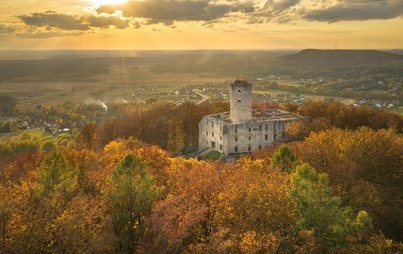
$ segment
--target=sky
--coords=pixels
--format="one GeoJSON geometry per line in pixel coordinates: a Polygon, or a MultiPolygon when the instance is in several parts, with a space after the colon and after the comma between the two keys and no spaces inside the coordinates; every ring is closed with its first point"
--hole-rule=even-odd
{"type": "Polygon", "coordinates": [[[331,49],[403,49],[403,0],[227,0],[0,0],[0,50],[59,50],[63,49],[84,50],[160,50],[241,49],[301,49],[308,48],[331,49]]]}

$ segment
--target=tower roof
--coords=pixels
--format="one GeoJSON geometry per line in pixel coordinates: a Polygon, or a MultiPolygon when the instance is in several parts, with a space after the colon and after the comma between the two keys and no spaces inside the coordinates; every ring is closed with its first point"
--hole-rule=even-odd
{"type": "Polygon", "coordinates": [[[232,85],[237,84],[237,85],[241,84],[250,85],[247,81],[246,79],[237,79],[232,83],[230,84],[232,85]]]}

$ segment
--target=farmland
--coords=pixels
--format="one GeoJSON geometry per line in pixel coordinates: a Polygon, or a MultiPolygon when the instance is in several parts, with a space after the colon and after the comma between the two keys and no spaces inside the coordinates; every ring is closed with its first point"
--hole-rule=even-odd
{"type": "Polygon", "coordinates": [[[392,54],[375,52],[356,52],[354,63],[349,61],[351,52],[339,52],[340,56],[328,55],[333,52],[302,51],[296,54],[288,55],[295,52],[263,51],[147,51],[142,52],[128,51],[94,51],[55,51],[37,52],[22,52],[4,54],[4,59],[0,61],[0,93],[9,95],[18,99],[19,105],[26,108],[61,105],[66,102],[85,103],[91,100],[99,100],[108,103],[119,101],[123,102],[142,103],[150,98],[173,102],[198,101],[202,99],[200,94],[194,93],[193,89],[199,89],[213,100],[227,100],[227,84],[239,77],[246,77],[254,86],[255,98],[256,102],[303,102],[304,100],[330,98],[340,101],[345,104],[350,105],[357,101],[364,102],[373,108],[377,103],[382,107],[387,107],[398,112],[402,110],[401,105],[401,56],[392,54]],[[325,60],[335,56],[338,60],[338,65],[330,64],[325,60]],[[380,54],[382,58],[382,64],[375,64],[380,54]]]}

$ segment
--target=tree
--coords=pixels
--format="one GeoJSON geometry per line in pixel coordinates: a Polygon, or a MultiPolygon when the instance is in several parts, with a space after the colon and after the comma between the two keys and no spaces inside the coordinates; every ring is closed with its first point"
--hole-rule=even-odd
{"type": "Polygon", "coordinates": [[[109,203],[109,213],[111,214],[114,225],[115,232],[119,238],[120,244],[120,251],[127,253],[133,253],[136,246],[140,241],[144,232],[142,219],[144,215],[150,213],[153,203],[158,196],[159,192],[156,186],[155,178],[147,172],[145,163],[136,156],[129,154],[118,164],[116,168],[107,179],[108,188],[105,193],[106,198],[109,203]]]}
{"type": "Polygon", "coordinates": [[[60,253],[111,253],[113,252],[117,242],[117,238],[114,232],[112,224],[111,216],[106,213],[106,206],[105,201],[96,196],[96,197],[82,193],[78,193],[67,205],[57,218],[53,220],[52,224],[54,228],[54,238],[57,243],[60,253]]]}
{"type": "Polygon", "coordinates": [[[12,114],[18,103],[18,99],[14,98],[7,94],[0,94],[0,113],[5,114],[12,114]]]}
{"type": "Polygon", "coordinates": [[[183,195],[170,196],[156,205],[153,210],[151,215],[147,219],[148,230],[147,233],[147,240],[144,240],[143,247],[147,249],[149,253],[179,253],[185,250],[189,244],[196,243],[203,238],[203,232],[202,227],[206,219],[207,207],[199,201],[186,194],[181,194],[183,195]]]}
{"type": "Polygon", "coordinates": [[[353,234],[358,230],[364,230],[372,228],[371,219],[365,211],[360,211],[354,221],[351,207],[340,207],[341,201],[339,197],[332,195],[332,190],[330,186],[327,174],[319,174],[311,167],[307,163],[297,167],[295,171],[291,176],[292,187],[289,195],[296,201],[298,211],[300,216],[297,225],[301,230],[309,230],[314,229],[316,234],[324,243],[328,247],[334,246],[344,243],[349,235],[353,234]]]}
{"type": "Polygon", "coordinates": [[[286,172],[291,172],[295,166],[297,162],[297,158],[291,151],[288,146],[284,145],[278,149],[278,151],[273,154],[271,161],[271,165],[274,167],[280,168],[282,170],[286,172]]]}
{"type": "Polygon", "coordinates": [[[363,127],[355,131],[332,129],[312,134],[305,141],[292,144],[292,149],[299,158],[313,167],[319,172],[328,174],[333,188],[342,199],[342,202],[351,205],[357,209],[366,210],[372,217],[375,228],[381,230],[385,235],[398,241],[402,240],[401,228],[403,215],[401,203],[401,192],[403,155],[403,136],[398,134],[391,130],[372,130],[367,127],[363,127]]]}
{"type": "Polygon", "coordinates": [[[276,249],[280,253],[285,252],[289,245],[293,236],[297,215],[293,200],[287,196],[287,190],[289,187],[289,176],[283,172],[273,169],[261,160],[252,160],[245,158],[225,169],[226,177],[226,181],[222,183],[222,191],[218,194],[216,207],[217,206],[214,223],[216,228],[224,230],[225,234],[224,238],[218,248],[222,248],[227,245],[226,250],[232,253],[274,253],[276,249]]]}
{"type": "Polygon", "coordinates": [[[77,185],[77,179],[72,168],[70,166],[61,151],[55,151],[45,156],[44,160],[40,166],[37,173],[38,179],[38,183],[34,187],[36,193],[39,198],[49,198],[53,196],[54,192],[59,191],[61,195],[66,197],[73,192],[77,185]]]}
{"type": "Polygon", "coordinates": [[[95,122],[91,122],[87,124],[83,127],[83,128],[78,135],[78,140],[82,145],[88,149],[95,149],[97,145],[97,139],[98,127],[95,122]]]}

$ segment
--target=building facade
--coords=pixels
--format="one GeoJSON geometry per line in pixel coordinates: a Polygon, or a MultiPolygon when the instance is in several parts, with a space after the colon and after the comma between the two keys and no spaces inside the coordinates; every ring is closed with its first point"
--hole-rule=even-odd
{"type": "Polygon", "coordinates": [[[217,151],[221,152],[224,158],[235,157],[243,154],[247,154],[257,150],[273,147],[278,142],[285,141],[284,131],[287,124],[300,119],[298,115],[292,114],[286,111],[276,109],[272,109],[265,111],[252,110],[252,85],[242,80],[237,80],[230,85],[230,112],[220,113],[206,116],[199,122],[199,151],[203,150],[208,151],[217,151]]]}

